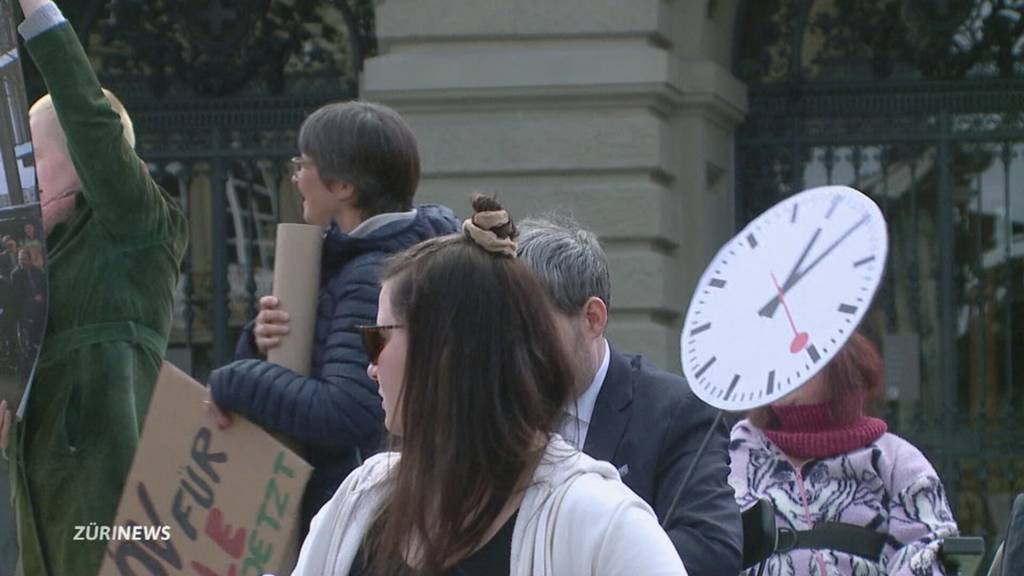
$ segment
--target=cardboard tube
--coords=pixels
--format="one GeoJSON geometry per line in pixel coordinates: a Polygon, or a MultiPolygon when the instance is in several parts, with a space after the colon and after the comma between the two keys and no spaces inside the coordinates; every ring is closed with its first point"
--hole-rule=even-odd
{"type": "Polygon", "coordinates": [[[273,284],[273,295],[280,300],[280,309],[289,314],[290,332],[281,339],[280,345],[268,350],[268,360],[304,375],[309,375],[312,352],[320,274],[320,268],[323,239],[323,229],[319,226],[303,224],[279,224],[277,228],[273,284]]]}

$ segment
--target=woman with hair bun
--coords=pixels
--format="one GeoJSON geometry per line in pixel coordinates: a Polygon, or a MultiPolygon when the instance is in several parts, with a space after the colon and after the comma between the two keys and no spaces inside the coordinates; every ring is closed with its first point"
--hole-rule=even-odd
{"type": "Polygon", "coordinates": [[[477,196],[473,199],[474,216],[464,222],[463,233],[428,240],[394,257],[383,275],[376,326],[360,327],[369,357],[368,375],[379,383],[388,431],[396,438],[397,451],[375,455],[351,474],[313,522],[293,575],[494,574],[527,575],[686,574],[680,558],[649,507],[622,483],[612,465],[592,460],[552,432],[572,392],[572,369],[558,337],[543,287],[516,255],[516,228],[507,212],[492,198],[477,196]]]}
{"type": "Polygon", "coordinates": [[[865,406],[881,393],[883,371],[880,355],[871,340],[856,332],[834,359],[813,379],[771,406],[754,410],[732,429],[730,452],[732,460],[730,481],[741,509],[751,508],[761,496],[769,498],[775,507],[777,525],[784,531],[780,539],[780,552],[767,559],[766,573],[778,576],[930,576],[944,574],[937,554],[943,538],[958,534],[939,476],[922,453],[907,441],[888,432],[884,421],[865,415],[865,406]]]}

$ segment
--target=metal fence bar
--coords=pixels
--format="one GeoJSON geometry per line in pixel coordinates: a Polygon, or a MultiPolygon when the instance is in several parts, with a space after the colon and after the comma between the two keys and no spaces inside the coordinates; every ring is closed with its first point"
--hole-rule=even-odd
{"type": "Polygon", "coordinates": [[[255,188],[253,184],[253,165],[247,162],[245,173],[247,177],[247,190],[248,233],[245,238],[246,242],[247,259],[245,268],[246,314],[247,319],[255,318],[257,311],[257,285],[255,277],[256,264],[259,259],[258,237],[259,235],[255,194],[255,188]]]}
{"type": "MultiPolygon", "coordinates": [[[[943,137],[939,140],[936,166],[938,173],[938,196],[936,220],[939,240],[938,248],[939,312],[939,369],[940,394],[943,417],[943,446],[954,446],[957,440],[956,420],[957,404],[957,385],[955,303],[953,288],[954,274],[952,258],[955,253],[953,222],[953,194],[951,145],[949,132],[950,116],[943,112],[937,115],[943,137]]],[[[948,492],[957,494],[958,480],[956,473],[956,460],[950,450],[943,450],[941,459],[945,482],[948,492]]]]}
{"type": "Polygon", "coordinates": [[[223,128],[216,126],[211,128],[214,147],[218,153],[212,157],[211,173],[212,215],[211,221],[212,255],[212,284],[211,307],[213,346],[211,362],[213,366],[224,365],[230,358],[230,350],[228,340],[228,324],[229,316],[228,305],[229,289],[227,273],[228,264],[226,243],[223,238],[227,228],[226,191],[227,176],[224,156],[221,149],[223,141],[223,128]]]}
{"type": "Polygon", "coordinates": [[[975,239],[973,268],[975,276],[974,296],[968,304],[973,304],[976,309],[977,325],[977,335],[971,335],[978,341],[977,352],[979,358],[977,362],[979,373],[979,378],[982,397],[978,404],[984,409],[984,389],[987,383],[986,374],[986,346],[985,337],[987,325],[985,312],[987,307],[985,272],[983,264],[983,239],[984,207],[982,177],[984,171],[979,168],[974,179],[976,200],[975,207],[975,224],[973,232],[975,239]]]}

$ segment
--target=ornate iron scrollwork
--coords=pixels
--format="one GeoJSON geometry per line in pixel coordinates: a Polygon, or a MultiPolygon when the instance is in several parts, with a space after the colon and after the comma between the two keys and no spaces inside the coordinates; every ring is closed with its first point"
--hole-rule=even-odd
{"type": "Polygon", "coordinates": [[[969,77],[1024,77],[1024,7],[1015,0],[885,0],[874,2],[839,0],[827,3],[810,0],[767,0],[750,6],[743,34],[761,38],[762,42],[745,43],[746,49],[741,50],[737,70],[747,82],[797,81],[804,79],[863,80],[912,79],[948,80],[969,77]]]}
{"type": "Polygon", "coordinates": [[[340,77],[353,88],[364,57],[372,51],[372,4],[367,0],[337,0],[331,4],[308,0],[112,0],[109,18],[98,23],[98,38],[94,37],[89,51],[100,59],[100,68],[105,78],[144,79],[153,95],[161,96],[179,87],[200,96],[221,97],[246,90],[279,94],[288,91],[288,76],[320,76],[336,84],[340,77]]]}

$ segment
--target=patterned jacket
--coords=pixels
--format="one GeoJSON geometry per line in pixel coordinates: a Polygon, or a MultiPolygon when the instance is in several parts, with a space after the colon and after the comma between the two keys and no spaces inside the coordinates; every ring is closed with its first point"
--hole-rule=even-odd
{"type": "Polygon", "coordinates": [[[837,456],[805,462],[798,467],[756,427],[745,419],[732,428],[730,449],[732,463],[730,481],[741,509],[748,509],[762,496],[767,496],[775,506],[777,526],[806,531],[823,522],[839,522],[866,527],[887,536],[880,559],[867,559],[840,551],[799,549],[772,555],[765,572],[777,576],[848,576],[931,576],[944,574],[938,556],[942,537],[957,535],[957,528],[945,496],[943,486],[934,469],[919,450],[898,436],[887,433],[871,444],[837,456]]]}

